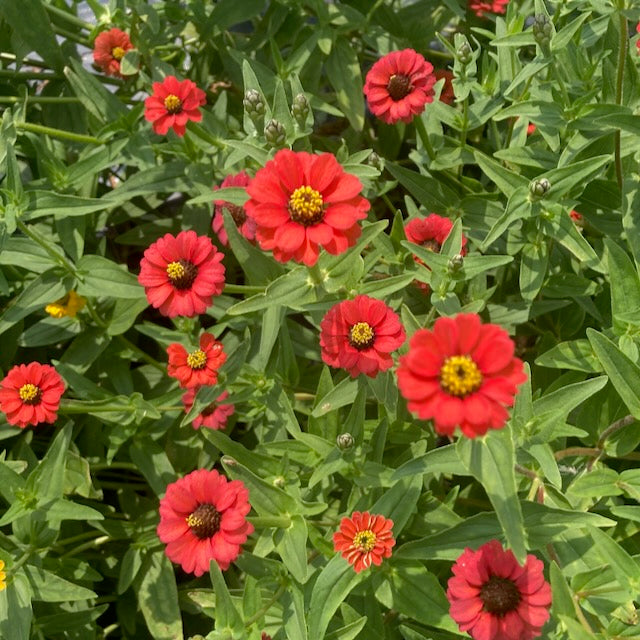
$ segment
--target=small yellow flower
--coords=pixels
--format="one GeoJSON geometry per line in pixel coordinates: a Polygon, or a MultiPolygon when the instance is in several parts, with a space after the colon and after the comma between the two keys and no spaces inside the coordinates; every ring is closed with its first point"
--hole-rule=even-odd
{"type": "Polygon", "coordinates": [[[53,303],[46,305],[45,310],[47,313],[56,318],[62,318],[66,316],[71,317],[75,317],[78,311],[82,309],[85,305],[86,301],[83,297],[78,295],[74,290],[71,290],[62,298],[53,303]]]}
{"type": "Polygon", "coordinates": [[[4,590],[6,586],[5,580],[6,576],[5,572],[3,570],[5,565],[4,561],[0,560],[0,591],[4,590]]]}

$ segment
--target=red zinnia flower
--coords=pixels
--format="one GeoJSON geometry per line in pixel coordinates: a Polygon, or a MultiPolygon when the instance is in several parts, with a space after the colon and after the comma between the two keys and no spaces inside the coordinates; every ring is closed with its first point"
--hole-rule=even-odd
{"type": "Polygon", "coordinates": [[[170,317],[181,316],[193,316],[204,312],[212,303],[212,297],[220,294],[224,287],[224,277],[225,269],[221,262],[224,256],[222,252],[218,251],[207,236],[199,236],[193,231],[184,231],[175,236],[166,234],[145,250],[138,281],[145,287],[145,292],[151,305],[159,310],[162,314],[170,317]]]}
{"type": "MultiPolygon", "coordinates": [[[[236,225],[244,237],[251,242],[255,241],[256,222],[246,214],[243,206],[239,206],[222,200],[215,200],[215,212],[212,221],[212,229],[217,235],[220,241],[224,246],[228,246],[228,237],[224,226],[223,209],[227,209],[231,215],[236,225]]],[[[214,186],[214,190],[227,187],[245,187],[249,185],[251,180],[248,174],[243,170],[236,174],[227,176],[223,181],[220,186],[214,186]]]]}
{"type": "Polygon", "coordinates": [[[393,51],[377,61],[368,72],[365,80],[364,91],[371,112],[388,124],[394,124],[400,120],[409,124],[415,115],[422,113],[426,104],[433,101],[433,86],[436,81],[432,65],[413,49],[406,49],[401,51],[393,51]]]}
{"type": "Polygon", "coordinates": [[[373,515],[368,512],[362,512],[354,511],[351,518],[344,517],[341,521],[339,531],[333,534],[334,550],[340,552],[347,561],[354,566],[354,570],[358,573],[372,564],[381,565],[383,558],[391,557],[391,550],[395,543],[392,531],[393,521],[381,515],[373,515]]]}
{"type": "Polygon", "coordinates": [[[469,9],[479,17],[484,18],[486,13],[501,14],[506,14],[506,6],[509,2],[509,0],[493,0],[488,2],[480,0],[468,0],[469,9]]]}
{"type": "Polygon", "coordinates": [[[179,343],[172,343],[167,347],[168,361],[168,375],[177,379],[182,388],[193,388],[205,385],[213,385],[217,383],[218,371],[226,360],[226,355],[223,350],[222,342],[217,341],[213,335],[208,333],[203,333],[200,338],[200,348],[190,353],[179,343]]]}
{"type": "Polygon", "coordinates": [[[532,135],[536,130],[536,125],[533,123],[529,123],[527,127],[527,136],[532,135]]]}
{"type": "Polygon", "coordinates": [[[447,597],[450,603],[450,614],[462,632],[468,632],[474,640],[531,640],[541,634],[541,630],[549,617],[549,609],[552,599],[550,586],[544,579],[542,561],[532,555],[527,555],[524,567],[519,566],[511,550],[504,551],[499,541],[493,540],[481,546],[476,552],[467,547],[451,569],[454,575],[448,582],[447,597]]]}
{"type": "Polygon", "coordinates": [[[435,69],[434,74],[437,81],[444,77],[445,81],[440,96],[439,100],[449,105],[452,105],[455,99],[455,95],[452,82],[454,78],[454,75],[452,71],[444,69],[435,69]]]}
{"type": "Polygon", "coordinates": [[[198,108],[206,103],[206,94],[190,80],[179,81],[173,76],[168,76],[161,82],[153,82],[153,95],[145,99],[145,119],[151,123],[155,132],[161,135],[165,135],[171,127],[178,136],[184,136],[188,119],[197,122],[202,119],[202,114],[198,108]]]}
{"type": "Polygon", "coordinates": [[[364,219],[370,207],[369,201],[360,195],[362,184],[356,176],[345,172],[332,154],[326,153],[319,155],[282,149],[258,172],[247,188],[250,200],[245,203],[245,210],[256,222],[256,238],[262,249],[272,249],[274,258],[280,262],[286,262],[292,259],[310,266],[317,262],[320,245],[333,255],[342,253],[355,243],[361,232],[358,221],[364,219]]]}
{"type": "Polygon", "coordinates": [[[17,365],[11,368],[0,384],[0,410],[5,413],[9,424],[24,428],[28,425],[36,425],[43,422],[52,423],[56,420],[61,397],[65,390],[64,382],[53,366],[32,362],[27,365],[23,364],[17,365]]]}
{"type": "Polygon", "coordinates": [[[465,435],[472,438],[486,433],[489,428],[498,429],[503,427],[509,417],[506,408],[513,405],[518,385],[526,381],[522,360],[513,357],[515,345],[505,330],[494,324],[482,324],[478,314],[467,313],[437,319],[432,330],[420,329],[412,336],[408,353],[401,357],[397,372],[399,389],[408,402],[408,408],[421,419],[433,419],[436,432],[443,435],[452,435],[457,425],[465,435]]]}
{"type": "MultiPolygon", "coordinates": [[[[206,406],[196,418],[191,423],[193,428],[197,429],[201,426],[216,430],[225,428],[229,417],[234,413],[235,408],[233,404],[221,404],[230,395],[225,390],[215,401],[206,406]]],[[[191,388],[181,397],[185,408],[185,412],[189,412],[193,404],[197,388],[191,388]]]]}
{"type": "Polygon", "coordinates": [[[108,31],[100,33],[95,39],[93,55],[94,63],[102,69],[107,75],[120,76],[120,61],[128,51],[134,48],[127,33],[124,32],[117,28],[113,28],[108,31]]]}
{"type": "Polygon", "coordinates": [[[364,295],[358,295],[355,299],[344,301],[333,306],[326,314],[321,322],[320,342],[323,361],[331,366],[345,368],[353,378],[363,373],[373,378],[381,371],[389,369],[393,364],[391,353],[400,347],[405,340],[406,335],[399,318],[384,302],[364,295]]]}
{"type": "MultiPolygon", "coordinates": [[[[636,41],[636,45],[638,50],[638,54],[640,54],[640,39],[636,41]]],[[[637,33],[639,33],[640,35],[640,21],[637,25],[636,29],[637,33]]]]}
{"type": "Polygon", "coordinates": [[[245,518],[250,509],[249,492],[241,480],[229,481],[215,470],[199,469],[169,485],[165,495],[160,501],[160,522],[156,530],[160,540],[168,545],[164,551],[170,560],[181,565],[184,571],[199,577],[209,570],[210,560],[215,559],[222,570],[226,570],[241,552],[241,546],[255,529],[245,518]]]}

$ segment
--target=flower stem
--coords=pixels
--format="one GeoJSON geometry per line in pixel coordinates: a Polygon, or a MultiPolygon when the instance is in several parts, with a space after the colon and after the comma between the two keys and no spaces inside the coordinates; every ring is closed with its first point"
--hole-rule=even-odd
{"type": "Polygon", "coordinates": [[[280,598],[284,593],[286,589],[286,584],[282,583],[270,600],[255,614],[245,621],[244,627],[247,628],[253,624],[261,619],[268,611],[280,598]]]}
{"type": "Polygon", "coordinates": [[[57,16],[76,26],[89,31],[93,30],[93,25],[90,24],[82,20],[75,15],[69,12],[59,9],[52,5],[47,3],[43,3],[43,5],[52,15],[57,16]]]}
{"type": "Polygon", "coordinates": [[[143,361],[159,370],[163,373],[166,373],[166,365],[163,365],[123,336],[121,334],[115,338],[120,344],[130,350],[143,361]]]}
{"type": "Polygon", "coordinates": [[[92,136],[78,134],[33,123],[24,122],[22,123],[16,123],[16,127],[19,129],[30,132],[49,136],[84,144],[90,144],[103,145],[104,142],[92,136]]]}
{"type": "Polygon", "coordinates": [[[271,527],[287,529],[291,526],[291,520],[289,516],[257,516],[253,517],[248,517],[247,520],[253,524],[256,528],[260,527],[265,528],[271,527]]]}
{"type": "MultiPolygon", "coordinates": [[[[72,104],[81,102],[80,98],[74,97],[42,96],[34,96],[28,95],[26,98],[27,102],[37,104],[72,104]]],[[[0,104],[14,104],[21,103],[25,100],[23,97],[11,96],[0,96],[0,104]]],[[[47,77],[51,77],[51,74],[40,74],[47,77]]]]}
{"type": "Polygon", "coordinates": [[[62,254],[52,249],[49,243],[36,232],[20,220],[17,218],[16,223],[17,228],[24,234],[45,250],[45,251],[56,263],[60,265],[72,276],[77,277],[77,273],[74,265],[62,254]]]}
{"type": "Polygon", "coordinates": [[[422,120],[421,116],[417,115],[413,120],[416,130],[429,157],[432,162],[436,159],[436,155],[434,150],[430,142],[427,130],[422,120]]]}
{"type": "MultiPolygon", "coordinates": [[[[619,17],[620,39],[616,83],[616,104],[621,105],[623,96],[623,85],[625,61],[627,53],[628,37],[628,26],[626,17],[620,10],[619,17]]],[[[618,128],[615,133],[615,164],[617,180],[619,188],[622,189],[623,181],[622,160],[621,153],[621,132],[618,128]]]]}

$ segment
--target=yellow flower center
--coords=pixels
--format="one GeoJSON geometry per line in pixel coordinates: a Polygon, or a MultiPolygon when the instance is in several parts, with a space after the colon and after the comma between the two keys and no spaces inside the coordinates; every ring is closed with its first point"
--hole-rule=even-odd
{"type": "Polygon", "coordinates": [[[41,395],[41,391],[39,387],[31,383],[27,383],[20,388],[18,392],[21,399],[25,404],[33,404],[37,403],[40,399],[41,395]]]}
{"type": "Polygon", "coordinates": [[[298,188],[291,194],[288,205],[291,220],[305,226],[315,225],[321,221],[324,215],[323,202],[322,196],[320,193],[309,186],[303,186],[298,188]]]}
{"type": "Polygon", "coordinates": [[[375,334],[373,328],[366,322],[359,322],[351,327],[348,338],[350,345],[359,350],[365,349],[371,346],[374,342],[375,334]]]}
{"type": "Polygon", "coordinates": [[[123,58],[126,52],[125,51],[122,47],[117,46],[112,49],[111,53],[113,58],[119,61],[123,58]]]}
{"type": "Polygon", "coordinates": [[[182,108],[182,102],[177,96],[173,94],[169,94],[164,101],[164,105],[167,110],[169,114],[176,114],[181,112],[182,108]]]}
{"type": "Polygon", "coordinates": [[[195,279],[198,272],[197,266],[185,260],[170,262],[166,268],[167,275],[172,285],[178,289],[186,289],[190,287],[195,279]]]}
{"type": "Polygon", "coordinates": [[[375,546],[377,537],[373,531],[369,530],[364,530],[357,533],[354,537],[353,541],[353,545],[360,550],[366,552],[372,551],[375,546]]]}
{"type": "Polygon", "coordinates": [[[207,360],[207,356],[202,350],[198,349],[188,355],[187,359],[187,363],[190,368],[198,370],[204,368],[206,364],[207,360]]]}
{"type": "Polygon", "coordinates": [[[467,355],[457,355],[446,358],[440,370],[440,385],[443,390],[451,395],[459,397],[464,397],[476,391],[481,385],[483,379],[482,374],[474,361],[467,355]]]}

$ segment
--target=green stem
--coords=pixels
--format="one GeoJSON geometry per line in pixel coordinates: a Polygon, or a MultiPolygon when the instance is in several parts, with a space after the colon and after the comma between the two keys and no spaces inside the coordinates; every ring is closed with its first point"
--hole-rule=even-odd
{"type": "Polygon", "coordinates": [[[52,249],[49,243],[37,233],[19,219],[17,219],[16,222],[17,227],[24,234],[44,249],[47,254],[58,264],[59,264],[72,276],[77,277],[77,273],[74,265],[62,254],[52,249]]]}
{"type": "Polygon", "coordinates": [[[434,150],[430,142],[427,130],[424,123],[419,115],[413,119],[416,130],[429,157],[432,162],[436,159],[436,155],[434,150]]]}
{"type": "Polygon", "coordinates": [[[602,450],[606,441],[609,437],[621,429],[634,423],[637,419],[632,415],[627,415],[613,423],[603,431],[599,438],[596,447],[602,450]]]}
{"type": "Polygon", "coordinates": [[[52,24],[53,29],[55,33],[67,39],[90,48],[91,44],[88,38],[84,36],[77,34],[62,28],[57,25],[52,24]]]}
{"type": "Polygon", "coordinates": [[[253,624],[261,619],[268,611],[280,598],[284,593],[286,589],[286,584],[281,584],[270,600],[255,614],[247,620],[246,620],[244,625],[246,629],[253,624]]]}
{"type": "Polygon", "coordinates": [[[60,559],[70,557],[88,549],[94,548],[106,543],[110,541],[110,537],[105,535],[87,542],[76,547],[60,557],[60,559]]]}
{"type": "Polygon", "coordinates": [[[103,470],[110,470],[119,469],[123,470],[134,471],[140,473],[140,469],[138,465],[132,463],[122,462],[113,462],[111,463],[97,463],[93,465],[90,465],[90,470],[93,472],[97,472],[103,470]]]}
{"type": "Polygon", "coordinates": [[[224,289],[223,293],[228,294],[253,294],[264,293],[265,289],[264,287],[256,286],[242,285],[238,285],[230,284],[226,283],[224,289]]]}
{"type": "Polygon", "coordinates": [[[17,561],[8,568],[12,575],[11,578],[12,580],[14,578],[17,571],[29,558],[35,549],[31,546],[30,544],[17,561]]]}
{"type": "MultiPolygon", "coordinates": [[[[28,95],[26,98],[26,102],[37,104],[64,104],[81,103],[80,99],[76,97],[65,97],[43,96],[36,96],[28,95]]],[[[0,104],[15,104],[24,102],[25,98],[14,96],[0,96],[0,104]]],[[[50,78],[50,74],[42,74],[46,75],[50,78]]]]}
{"type": "Polygon", "coordinates": [[[94,306],[92,302],[87,299],[85,305],[94,322],[97,326],[101,328],[106,329],[108,325],[101,319],[94,306]]]}
{"type": "Polygon", "coordinates": [[[103,145],[104,142],[92,136],[83,135],[32,123],[24,122],[15,125],[18,129],[44,135],[47,135],[61,139],[67,140],[84,144],[90,144],[103,145]]]}
{"type": "MultiPolygon", "coordinates": [[[[628,26],[626,16],[620,11],[619,17],[620,39],[616,83],[616,104],[622,105],[624,72],[628,41],[628,26]]],[[[621,132],[619,128],[615,133],[615,166],[618,185],[622,191],[623,175],[621,151],[621,132]]]]}
{"type": "Polygon", "coordinates": [[[286,529],[291,526],[291,520],[289,516],[256,516],[254,517],[248,517],[247,520],[253,524],[255,528],[270,528],[272,527],[286,529]]]}
{"type": "Polygon", "coordinates": [[[50,79],[62,79],[62,76],[53,73],[43,72],[21,72],[9,69],[0,69],[0,77],[7,77],[18,80],[22,79],[26,80],[31,79],[45,80],[50,79]]]}
{"type": "Polygon", "coordinates": [[[86,30],[90,31],[93,29],[94,25],[88,23],[82,20],[75,15],[63,10],[59,9],[52,5],[47,3],[43,3],[43,5],[51,14],[59,17],[74,25],[86,30]]]}
{"type": "Polygon", "coordinates": [[[162,364],[156,360],[122,335],[120,335],[115,338],[119,343],[130,350],[143,361],[159,370],[163,373],[166,373],[166,365],[162,364]]]}

